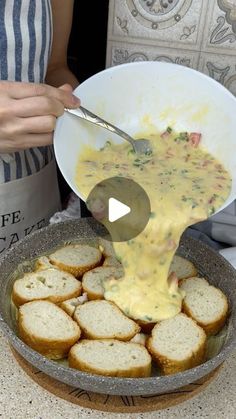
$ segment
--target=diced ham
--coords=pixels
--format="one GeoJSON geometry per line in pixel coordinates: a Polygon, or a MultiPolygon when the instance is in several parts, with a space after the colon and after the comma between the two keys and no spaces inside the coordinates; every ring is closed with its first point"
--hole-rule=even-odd
{"type": "Polygon", "coordinates": [[[176,291],[178,288],[178,280],[177,276],[175,272],[173,272],[169,275],[168,280],[168,284],[171,291],[176,291]]]}
{"type": "Polygon", "coordinates": [[[194,133],[190,133],[189,136],[189,140],[191,144],[194,148],[198,147],[199,144],[201,139],[201,135],[200,133],[192,132],[194,133]]]}
{"type": "Polygon", "coordinates": [[[202,167],[206,167],[212,162],[209,160],[205,160],[204,162],[203,160],[202,167]]]}

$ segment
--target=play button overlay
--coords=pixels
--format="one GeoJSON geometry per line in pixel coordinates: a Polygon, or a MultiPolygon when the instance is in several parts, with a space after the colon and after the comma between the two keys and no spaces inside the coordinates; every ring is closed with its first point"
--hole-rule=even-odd
{"type": "Polygon", "coordinates": [[[114,198],[109,198],[108,209],[108,219],[110,223],[114,222],[118,220],[124,216],[130,213],[131,211],[130,207],[129,207],[121,202],[114,198]]]}
{"type": "Polygon", "coordinates": [[[122,177],[113,177],[104,180],[96,185],[90,193],[86,202],[88,210],[92,213],[93,217],[103,225],[109,233],[109,240],[116,242],[128,241],[134,238],[142,232],[146,226],[149,220],[151,212],[150,202],[148,196],[143,188],[137,183],[130,179],[122,177]]]}

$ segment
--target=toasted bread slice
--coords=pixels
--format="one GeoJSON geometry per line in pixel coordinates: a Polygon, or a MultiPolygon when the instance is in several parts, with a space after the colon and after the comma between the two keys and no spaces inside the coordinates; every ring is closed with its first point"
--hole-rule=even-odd
{"type": "Polygon", "coordinates": [[[203,329],[198,326],[196,322],[182,313],[180,313],[174,317],[160,322],[152,329],[152,334],[147,343],[147,347],[157,364],[165,375],[181,372],[194,367],[205,361],[206,341],[206,335],[203,329]]]}
{"type": "Polygon", "coordinates": [[[12,299],[15,305],[19,306],[29,301],[46,299],[55,303],[59,303],[65,300],[76,297],[81,295],[82,287],[80,282],[75,277],[68,273],[52,268],[53,269],[48,269],[25,274],[23,278],[16,280],[13,286],[12,299]]]}
{"type": "Polygon", "coordinates": [[[140,331],[140,327],[132,320],[125,316],[121,310],[113,303],[105,300],[94,300],[77,307],[74,315],[74,319],[79,325],[85,337],[91,339],[116,339],[125,341],[129,340],[140,331]]]}
{"type": "Polygon", "coordinates": [[[50,255],[49,254],[49,259],[52,264],[57,266],[58,268],[70,273],[78,278],[86,272],[92,269],[97,266],[100,262],[102,257],[100,250],[94,247],[86,245],[75,244],[66,246],[59,249],[50,255]]]}
{"type": "Polygon", "coordinates": [[[87,293],[89,301],[90,300],[103,299],[104,295],[103,280],[110,278],[117,278],[115,279],[122,277],[124,271],[120,268],[108,267],[101,266],[93,269],[83,275],[82,284],[83,290],[87,293]]]}
{"type": "Polygon", "coordinates": [[[146,346],[147,338],[148,340],[148,335],[147,335],[143,333],[139,333],[135,335],[130,341],[130,342],[135,343],[142,344],[140,345],[146,346]]]}
{"type": "Polygon", "coordinates": [[[187,278],[196,276],[197,274],[197,270],[193,263],[186,259],[180,256],[176,255],[175,255],[172,261],[169,272],[175,272],[179,280],[180,279],[187,278]]]}
{"type": "Polygon", "coordinates": [[[69,353],[69,366],[77,369],[91,373],[105,376],[122,377],[149,377],[151,373],[151,357],[150,355],[144,346],[134,343],[117,341],[117,340],[110,339],[108,340],[83,340],[72,347],[69,353]]]}
{"type": "Polygon", "coordinates": [[[119,268],[123,270],[122,264],[118,260],[117,258],[112,256],[109,256],[105,258],[103,265],[105,267],[114,267],[119,269],[119,268]]]}
{"type": "Polygon", "coordinates": [[[112,242],[100,237],[98,241],[99,243],[99,248],[102,253],[104,257],[104,258],[111,257],[115,257],[115,251],[112,242]]]}
{"type": "Polygon", "coordinates": [[[35,270],[39,271],[42,270],[53,268],[57,268],[52,264],[47,256],[42,256],[36,260],[35,266],[35,270]]]}
{"type": "Polygon", "coordinates": [[[190,278],[185,280],[181,283],[180,288],[185,291],[186,295],[183,301],[183,311],[197,322],[205,331],[207,335],[215,335],[221,330],[225,323],[227,318],[229,308],[227,299],[221,290],[211,285],[203,278],[190,278]]]}
{"type": "Polygon", "coordinates": [[[179,281],[179,288],[186,293],[193,290],[201,288],[203,286],[207,286],[209,285],[208,281],[204,278],[198,277],[191,277],[189,278],[183,279],[179,281]]]}
{"type": "Polygon", "coordinates": [[[82,304],[88,301],[87,294],[85,293],[84,292],[81,296],[64,301],[58,305],[71,317],[73,317],[77,306],[82,304]]]}
{"type": "Polygon", "coordinates": [[[23,341],[29,346],[43,355],[51,359],[60,359],[66,357],[70,349],[80,338],[80,329],[77,323],[70,318],[63,310],[56,305],[48,301],[39,300],[27,303],[19,308],[19,334],[23,341]]]}

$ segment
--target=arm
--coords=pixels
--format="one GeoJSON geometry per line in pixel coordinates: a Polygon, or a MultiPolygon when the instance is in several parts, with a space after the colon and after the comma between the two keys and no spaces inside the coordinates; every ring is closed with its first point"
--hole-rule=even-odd
{"type": "Polygon", "coordinates": [[[69,69],[67,63],[67,51],[71,28],[72,23],[73,11],[74,0],[68,0],[64,1],[58,0],[51,0],[52,7],[53,21],[53,40],[51,57],[50,58],[46,78],[46,82],[56,87],[58,87],[66,83],[70,84],[74,88],[78,86],[78,81],[69,69]]]}

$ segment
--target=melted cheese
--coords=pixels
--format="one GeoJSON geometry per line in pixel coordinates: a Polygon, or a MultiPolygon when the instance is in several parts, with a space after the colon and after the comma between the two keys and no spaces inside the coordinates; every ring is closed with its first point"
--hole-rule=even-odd
{"type": "Polygon", "coordinates": [[[183,297],[175,280],[168,279],[170,264],[177,248],[182,234],[186,227],[197,222],[205,219],[221,206],[226,199],[231,189],[231,180],[229,174],[215,158],[200,147],[194,147],[190,142],[188,136],[183,133],[179,135],[173,133],[164,137],[156,134],[145,135],[152,143],[153,155],[140,157],[133,153],[128,143],[117,145],[109,143],[102,151],[86,147],[80,156],[76,174],[78,187],[85,197],[98,182],[113,176],[122,176],[133,179],[143,187],[150,199],[152,211],[149,221],[144,231],[131,241],[127,242],[114,243],[114,248],[118,258],[122,261],[126,273],[122,279],[110,279],[104,282],[105,298],[114,302],[130,317],[150,322],[154,322],[171,317],[180,312],[183,297]]]}

